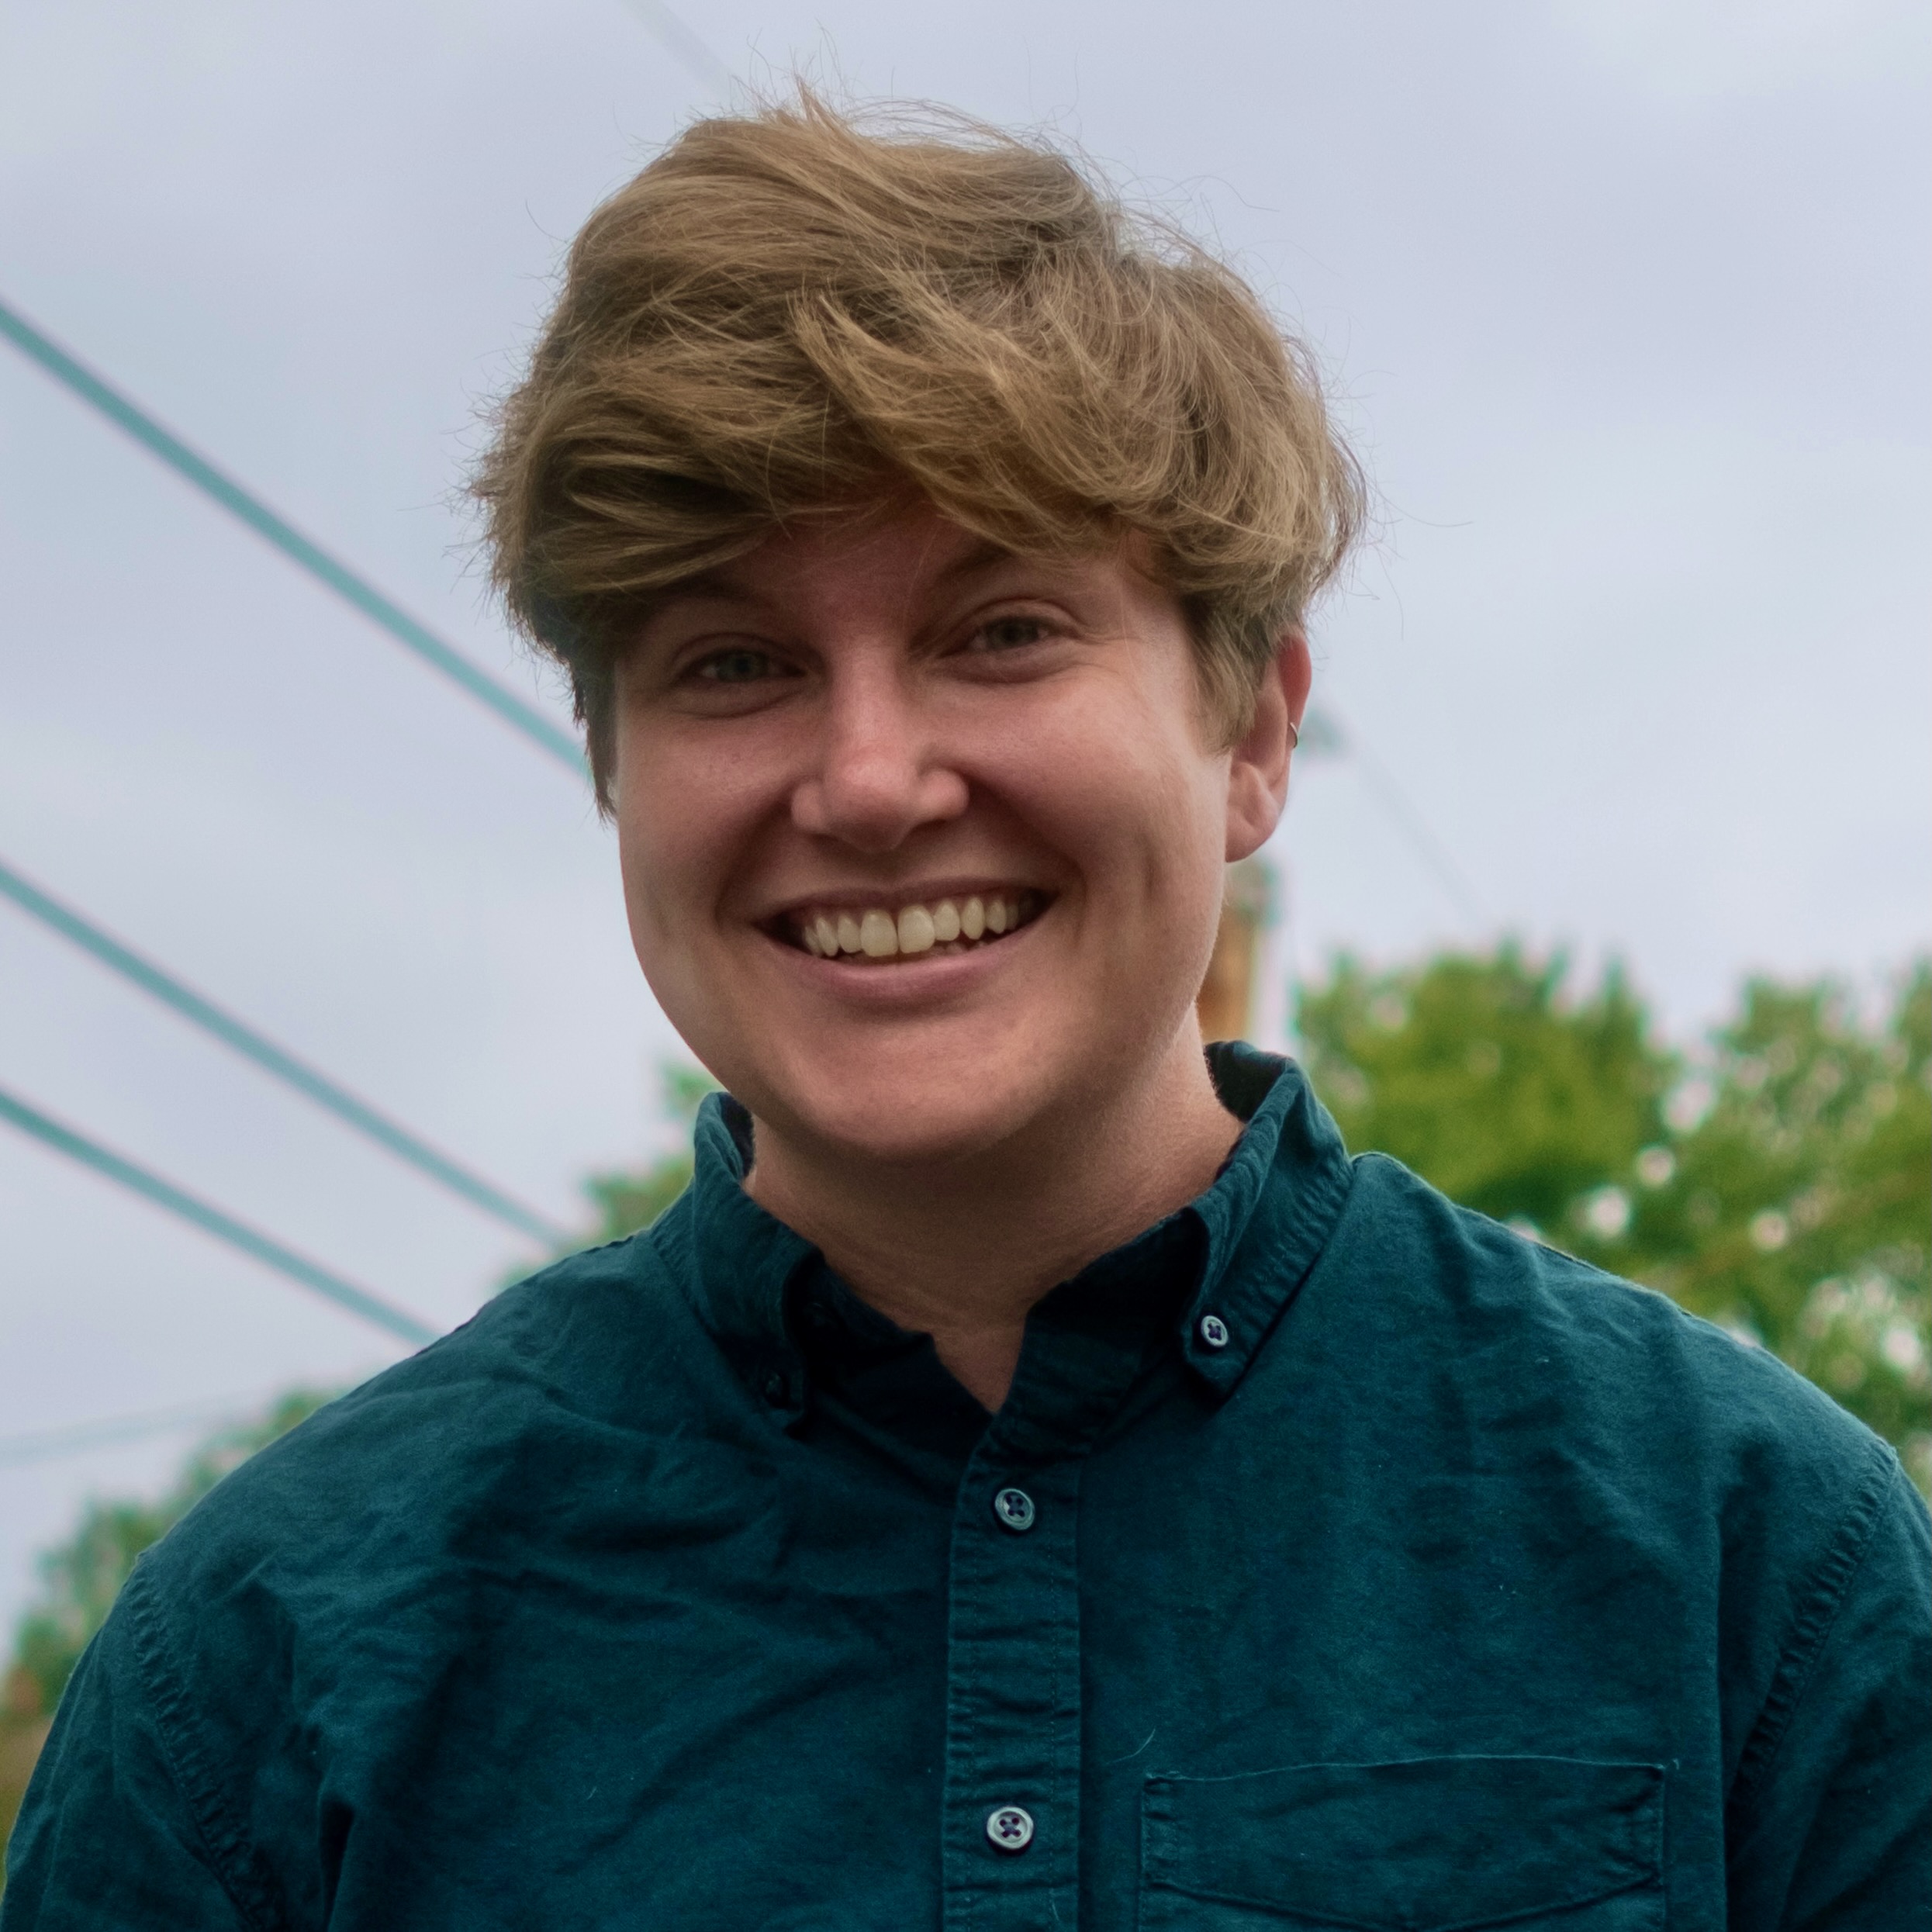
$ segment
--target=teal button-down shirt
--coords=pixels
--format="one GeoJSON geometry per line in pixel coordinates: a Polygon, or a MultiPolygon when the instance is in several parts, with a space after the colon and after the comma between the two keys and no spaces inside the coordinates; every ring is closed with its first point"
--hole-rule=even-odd
{"type": "Polygon", "coordinates": [[[1280,1932],[1280,1928],[1895,1928],[1925,1922],[1928,1866],[1927,1519],[1889,1449],[1782,1366],[1673,1307],[1452,1205],[1390,1160],[1350,1158],[1296,1069],[1239,1049],[1215,1049],[1216,1080],[1246,1130],[1211,1190],[1037,1305],[1007,1405],[989,1418],[915,1337],[873,1313],[743,1192],[749,1123],[728,1101],[707,1105],[692,1189],[649,1233],[562,1263],[500,1298],[465,1329],[334,1404],[226,1481],[141,1564],[66,1696],[15,1837],[5,1930],[658,1928],[844,1932],[1280,1932]]]}

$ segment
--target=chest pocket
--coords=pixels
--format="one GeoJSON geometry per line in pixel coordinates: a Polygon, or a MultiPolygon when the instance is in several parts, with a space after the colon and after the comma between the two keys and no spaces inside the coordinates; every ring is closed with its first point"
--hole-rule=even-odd
{"type": "Polygon", "coordinates": [[[1142,1795],[1141,1932],[1278,1932],[1298,1927],[1364,1928],[1366,1932],[1463,1932],[1505,1925],[1519,1932],[1654,1932],[1665,1923],[1661,1867],[1664,1773],[1661,1767],[1546,1757],[1473,1757],[1298,1766],[1219,1778],[1149,1777],[1142,1795]]]}

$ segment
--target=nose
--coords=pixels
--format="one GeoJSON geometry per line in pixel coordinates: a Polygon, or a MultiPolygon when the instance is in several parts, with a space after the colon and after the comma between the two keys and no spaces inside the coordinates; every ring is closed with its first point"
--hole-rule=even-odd
{"type": "Polygon", "coordinates": [[[933,729],[897,665],[877,660],[842,665],[828,683],[812,767],[792,794],[792,819],[800,830],[873,853],[893,850],[921,826],[956,818],[966,810],[968,789],[964,778],[944,761],[933,729]]]}

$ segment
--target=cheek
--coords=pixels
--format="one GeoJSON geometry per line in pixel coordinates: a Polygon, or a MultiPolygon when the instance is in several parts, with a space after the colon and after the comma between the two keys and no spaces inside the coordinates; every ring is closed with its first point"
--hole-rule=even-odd
{"type": "Polygon", "coordinates": [[[632,932],[641,958],[694,943],[731,873],[733,854],[741,848],[747,825],[756,822],[759,805],[748,794],[739,760],[700,755],[676,733],[634,732],[620,741],[616,772],[616,813],[620,869],[632,932]]]}
{"type": "Polygon", "coordinates": [[[1071,701],[1042,710],[990,744],[988,776],[994,787],[1043,835],[1079,864],[1092,892],[1139,890],[1183,900],[1218,894],[1225,831],[1228,758],[1201,748],[1184,714],[1177,718],[1136,692],[1094,693],[1090,689],[1071,701]]]}

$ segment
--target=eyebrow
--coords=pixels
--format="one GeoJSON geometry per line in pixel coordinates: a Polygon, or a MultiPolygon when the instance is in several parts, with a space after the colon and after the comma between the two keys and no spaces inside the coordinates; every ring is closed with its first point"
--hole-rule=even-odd
{"type": "MultiPolygon", "coordinates": [[[[770,601],[766,593],[744,582],[737,568],[744,559],[733,558],[707,568],[660,588],[649,596],[649,610],[652,614],[683,599],[713,597],[762,604],[770,601]]],[[[928,588],[944,589],[976,574],[1004,564],[1023,560],[1021,553],[989,538],[976,536],[966,548],[938,570],[929,581],[928,588]]]]}
{"type": "Polygon", "coordinates": [[[944,587],[1000,565],[1021,561],[1020,553],[987,537],[976,537],[969,547],[938,572],[933,581],[935,587],[944,587]]]}
{"type": "Polygon", "coordinates": [[[750,597],[755,594],[741,583],[733,580],[734,562],[728,562],[710,567],[662,586],[650,594],[650,607],[657,610],[678,599],[692,596],[750,597]]]}

